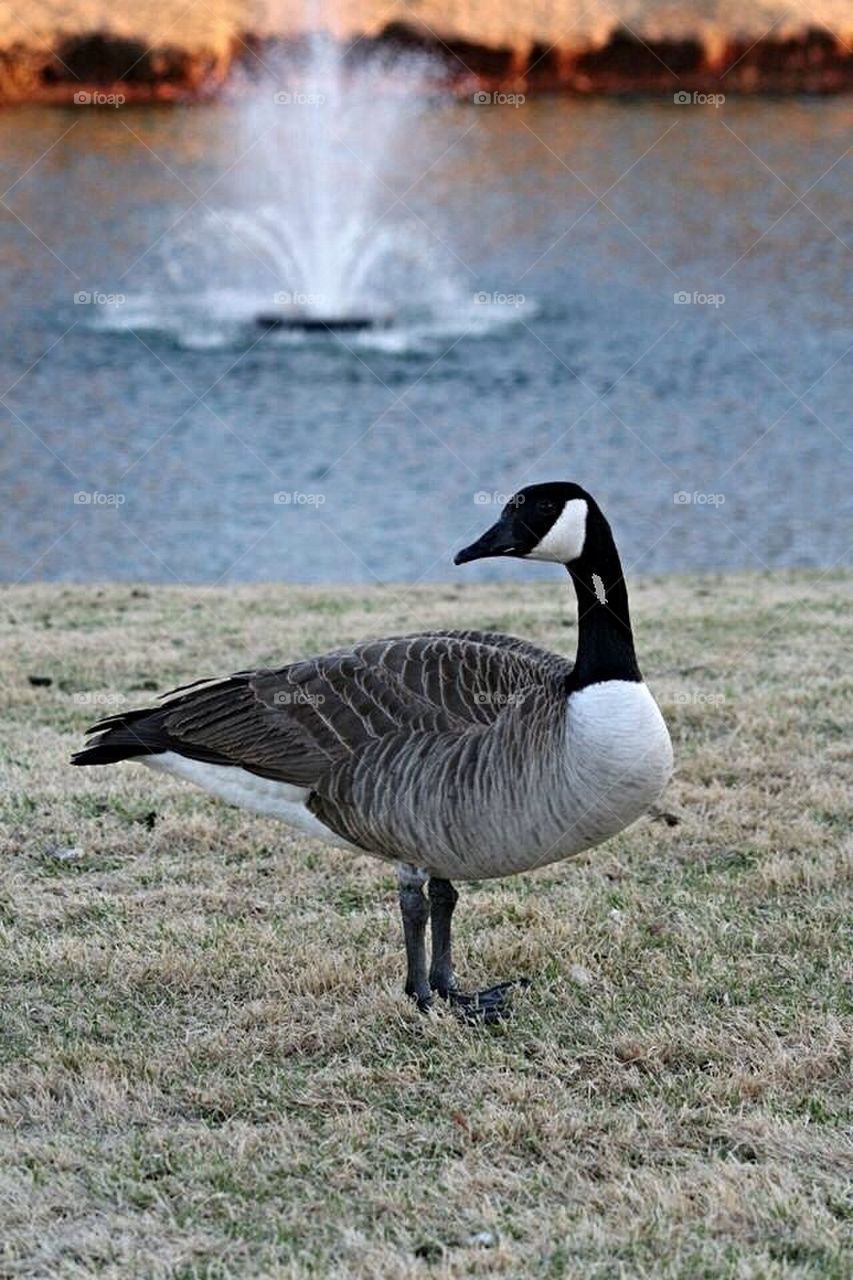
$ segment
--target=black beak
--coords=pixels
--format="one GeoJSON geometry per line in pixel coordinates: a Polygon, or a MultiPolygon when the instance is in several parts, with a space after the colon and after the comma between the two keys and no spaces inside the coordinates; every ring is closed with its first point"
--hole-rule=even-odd
{"type": "Polygon", "coordinates": [[[454,558],[454,564],[459,565],[479,559],[502,556],[510,554],[516,550],[513,540],[511,529],[506,521],[500,520],[488,530],[475,542],[459,551],[454,558]]]}

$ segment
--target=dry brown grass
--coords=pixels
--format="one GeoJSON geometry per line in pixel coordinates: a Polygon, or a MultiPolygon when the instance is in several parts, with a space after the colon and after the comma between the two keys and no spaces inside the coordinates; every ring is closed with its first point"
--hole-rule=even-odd
{"type": "Polygon", "coordinates": [[[472,984],[527,971],[536,980],[503,1027],[470,1030],[445,1014],[420,1018],[401,996],[402,950],[392,869],[311,843],[131,765],[82,771],[65,764],[85,725],[124,695],[135,705],[192,676],[288,659],[356,636],[429,624],[499,626],[571,652],[574,624],[551,586],[371,590],[24,587],[3,592],[2,765],[8,785],[0,862],[0,962],[3,972],[0,1108],[0,1272],[3,1276],[206,1277],[830,1277],[848,1276],[845,1128],[844,883],[850,863],[850,576],[797,574],[640,581],[632,591],[642,661],[673,730],[679,773],[660,813],[584,859],[505,882],[464,887],[457,923],[459,973],[472,984]],[[50,687],[31,687],[28,675],[53,677],[50,687]]]}

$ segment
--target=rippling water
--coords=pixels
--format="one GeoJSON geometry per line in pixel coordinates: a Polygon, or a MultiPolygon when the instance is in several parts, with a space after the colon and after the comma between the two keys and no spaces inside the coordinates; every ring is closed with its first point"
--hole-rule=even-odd
{"type": "MultiPolygon", "coordinates": [[[[0,206],[2,265],[2,574],[7,579],[206,581],[279,578],[311,582],[457,578],[451,554],[491,520],[503,495],[534,479],[575,478],[600,497],[631,571],[750,566],[829,565],[849,559],[851,544],[851,318],[853,103],[840,100],[729,102],[723,107],[541,100],[520,107],[437,103],[411,122],[377,205],[380,225],[411,233],[418,269],[394,282],[402,322],[374,335],[309,338],[262,332],[251,318],[282,286],[266,265],[223,243],[193,280],[174,268],[174,245],[197,218],[246,204],[258,158],[244,152],[244,108],[227,104],[186,109],[7,111],[0,155],[6,210],[0,206]]],[[[493,577],[549,571],[487,562],[463,573],[493,577]]],[[[287,156],[264,153],[265,163],[280,163],[286,192],[287,156]]]]}

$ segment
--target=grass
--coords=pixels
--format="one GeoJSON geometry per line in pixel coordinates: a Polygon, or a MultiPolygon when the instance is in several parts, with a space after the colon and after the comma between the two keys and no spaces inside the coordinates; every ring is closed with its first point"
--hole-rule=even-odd
{"type": "Polygon", "coordinates": [[[508,1022],[495,1029],[466,1029],[445,1013],[418,1017],[401,994],[403,956],[392,869],[315,843],[134,766],[74,771],[65,762],[91,719],[198,675],[281,661],[357,637],[426,625],[502,627],[571,653],[574,618],[552,586],[337,590],[278,587],[212,589],[28,586],[3,591],[0,762],[6,784],[0,859],[0,1274],[4,1277],[491,1277],[822,1277],[849,1276],[851,1148],[846,1136],[849,1006],[844,1003],[851,834],[851,578],[836,572],[639,580],[632,595],[642,666],[668,718],[676,748],[677,776],[660,810],[596,852],[515,880],[464,886],[457,918],[457,969],[470,986],[524,972],[536,977],[508,1022]]]}

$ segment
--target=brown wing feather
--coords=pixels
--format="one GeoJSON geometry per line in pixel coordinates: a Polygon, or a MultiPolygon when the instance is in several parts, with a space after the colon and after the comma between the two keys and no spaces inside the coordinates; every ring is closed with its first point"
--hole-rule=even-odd
{"type": "Polygon", "coordinates": [[[178,689],[155,711],[114,718],[95,727],[101,747],[128,733],[151,750],[172,750],[242,767],[268,777],[316,789],[336,764],[341,764],[380,739],[421,732],[458,734],[484,728],[494,722],[507,705],[532,687],[570,673],[570,662],[516,638],[492,633],[446,631],[368,641],[277,669],[241,673],[226,680],[178,689]]]}

